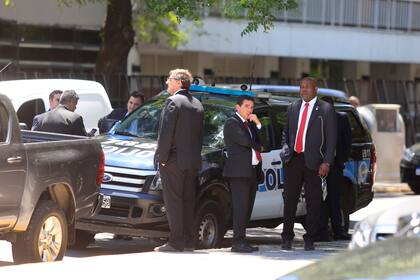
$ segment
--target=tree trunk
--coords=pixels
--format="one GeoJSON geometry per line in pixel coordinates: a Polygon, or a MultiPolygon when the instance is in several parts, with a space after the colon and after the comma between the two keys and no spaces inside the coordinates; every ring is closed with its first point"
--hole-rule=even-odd
{"type": "Polygon", "coordinates": [[[105,25],[102,31],[102,45],[97,57],[96,64],[96,74],[103,74],[107,80],[106,87],[110,96],[126,98],[120,95],[125,93],[121,86],[125,83],[121,83],[121,79],[120,74],[126,74],[127,63],[127,59],[129,51],[133,45],[135,33],[132,26],[132,9],[131,0],[109,0],[107,6],[107,13],[105,25]]]}

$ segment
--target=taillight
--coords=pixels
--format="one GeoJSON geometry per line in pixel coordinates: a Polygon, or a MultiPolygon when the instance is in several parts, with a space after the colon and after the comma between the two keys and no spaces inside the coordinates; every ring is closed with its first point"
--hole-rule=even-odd
{"type": "Polygon", "coordinates": [[[372,187],[373,189],[373,184],[375,181],[375,174],[376,168],[375,170],[376,164],[376,149],[374,145],[372,143],[371,152],[371,164],[372,180],[372,187]]]}
{"type": "Polygon", "coordinates": [[[104,158],[105,158],[103,150],[101,149],[100,163],[97,170],[96,179],[96,185],[99,186],[103,183],[102,182],[104,175],[104,168],[105,162],[104,158]]]}

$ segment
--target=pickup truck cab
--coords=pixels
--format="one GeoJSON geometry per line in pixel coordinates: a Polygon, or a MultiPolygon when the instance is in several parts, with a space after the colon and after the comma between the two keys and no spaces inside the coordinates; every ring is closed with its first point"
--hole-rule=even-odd
{"type": "Polygon", "coordinates": [[[18,263],[30,262],[53,261],[62,259],[68,244],[74,243],[76,235],[76,222],[79,218],[91,216],[97,208],[99,187],[103,176],[103,166],[104,158],[101,146],[97,140],[84,137],[41,132],[24,131],[20,130],[16,113],[9,98],[0,93],[0,183],[0,239],[6,240],[12,243],[13,259],[18,263]]]}
{"type": "MultiPolygon", "coordinates": [[[[282,223],[283,211],[283,194],[284,176],[283,165],[280,158],[281,137],[286,118],[288,106],[298,98],[299,88],[294,86],[294,91],[271,93],[269,91],[257,92],[210,86],[192,86],[189,91],[203,103],[205,118],[205,132],[202,153],[202,168],[199,173],[199,183],[197,187],[195,228],[197,233],[197,247],[204,248],[218,247],[227,229],[231,228],[231,209],[229,184],[222,174],[224,161],[223,152],[224,145],[223,136],[223,127],[226,119],[234,113],[234,108],[238,95],[246,94],[257,97],[254,110],[262,124],[264,150],[262,154],[264,179],[260,181],[252,214],[250,227],[260,226],[275,227],[282,223]]],[[[160,116],[167,94],[163,92],[145,103],[115,126],[108,134],[100,137],[106,156],[104,179],[100,191],[104,198],[100,211],[92,217],[79,220],[79,228],[92,232],[109,232],[119,234],[148,237],[162,237],[168,235],[168,227],[162,197],[160,179],[156,174],[153,161],[157,141],[160,116]]],[[[347,112],[352,129],[353,136],[351,156],[346,164],[345,175],[345,184],[343,192],[343,211],[346,215],[365,206],[372,200],[373,168],[375,162],[374,149],[369,133],[361,123],[356,110],[343,99],[336,98],[336,109],[347,112]]],[[[302,193],[297,212],[298,217],[305,217],[305,197],[302,193]]]]}
{"type": "Polygon", "coordinates": [[[20,123],[25,123],[27,128],[31,129],[34,116],[49,110],[49,94],[54,90],[75,90],[80,98],[75,112],[83,117],[85,127],[88,132],[94,129],[98,130],[97,124],[99,119],[112,111],[112,107],[108,96],[104,88],[100,83],[93,81],[70,79],[30,79],[26,80],[22,80],[0,81],[0,93],[6,95],[11,100],[18,117],[20,123]]]}

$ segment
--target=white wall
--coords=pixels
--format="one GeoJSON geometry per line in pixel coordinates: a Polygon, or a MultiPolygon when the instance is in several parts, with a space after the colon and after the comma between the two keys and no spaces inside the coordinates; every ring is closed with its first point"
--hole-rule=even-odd
{"type": "Polygon", "coordinates": [[[0,18],[3,19],[15,20],[19,23],[49,25],[53,25],[57,24],[61,25],[82,26],[85,28],[89,28],[89,27],[97,29],[103,25],[106,17],[106,5],[103,3],[89,4],[85,6],[80,6],[75,4],[70,7],[59,5],[59,0],[12,0],[14,6],[5,7],[4,1],[0,1],[0,18]]]}
{"type": "MultiPolygon", "coordinates": [[[[260,32],[242,37],[239,35],[245,26],[245,22],[235,22],[219,18],[205,18],[202,25],[208,35],[203,35],[202,30],[195,29],[190,35],[190,40],[186,45],[179,47],[179,50],[198,51],[221,53],[256,55],[309,58],[366,61],[412,63],[420,63],[420,34],[381,30],[303,24],[275,23],[274,28],[268,33],[260,32]]],[[[182,29],[194,28],[189,22],[182,22],[182,29]]]]}

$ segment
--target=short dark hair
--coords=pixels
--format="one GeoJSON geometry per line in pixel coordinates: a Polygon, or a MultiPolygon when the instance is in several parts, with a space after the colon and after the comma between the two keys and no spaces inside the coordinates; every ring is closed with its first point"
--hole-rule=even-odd
{"type": "Polygon", "coordinates": [[[142,92],[138,91],[134,91],[132,92],[131,92],[129,97],[138,98],[140,98],[142,104],[143,102],[144,104],[144,94],[142,92]]]}
{"type": "Polygon", "coordinates": [[[306,81],[311,83],[313,86],[317,87],[317,83],[318,83],[316,79],[312,77],[306,76],[308,77],[304,77],[300,82],[301,85],[301,83],[306,81]]]}
{"type": "Polygon", "coordinates": [[[53,100],[55,95],[60,94],[60,95],[64,92],[60,90],[55,90],[53,91],[49,94],[49,100],[53,100]]]}
{"type": "Polygon", "coordinates": [[[248,100],[253,102],[254,104],[255,102],[255,101],[253,97],[248,95],[240,95],[237,101],[237,105],[241,106],[243,104],[244,100],[248,100]]]}

